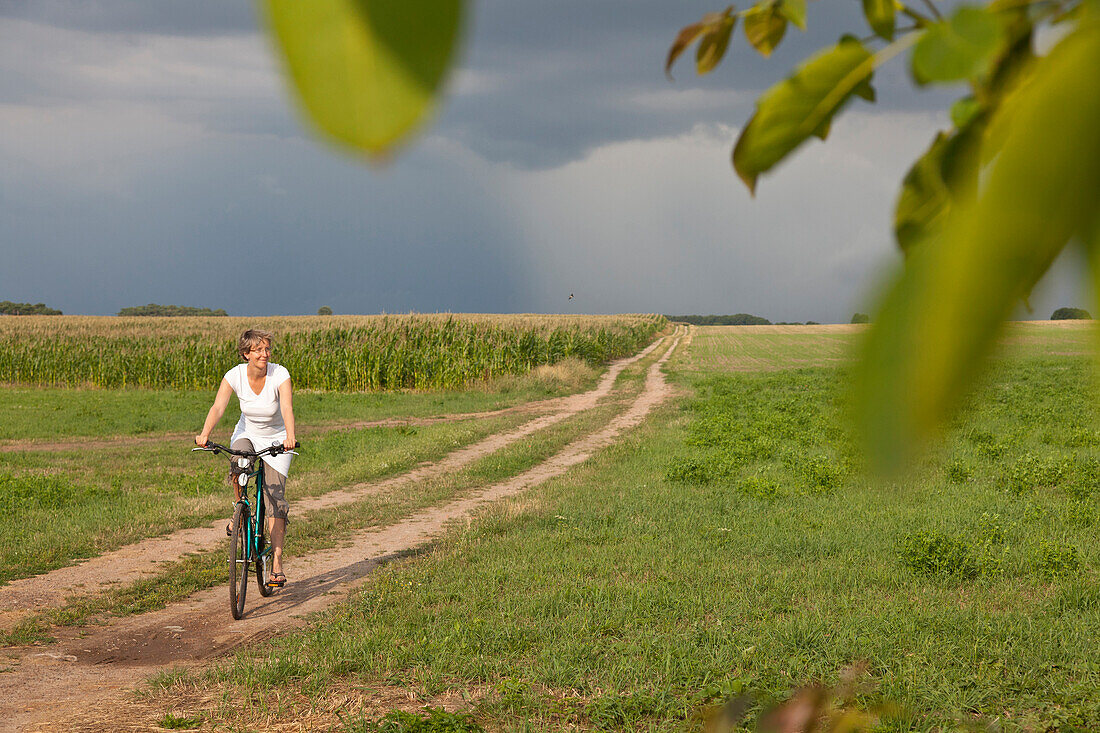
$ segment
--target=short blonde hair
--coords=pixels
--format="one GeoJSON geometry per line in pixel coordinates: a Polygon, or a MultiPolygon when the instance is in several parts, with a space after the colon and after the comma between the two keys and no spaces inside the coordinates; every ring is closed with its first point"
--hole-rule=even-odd
{"type": "Polygon", "coordinates": [[[270,347],[273,341],[273,334],[267,331],[256,329],[248,329],[240,337],[238,343],[238,353],[243,359],[247,359],[247,355],[253,348],[262,343],[266,342],[270,347]]]}

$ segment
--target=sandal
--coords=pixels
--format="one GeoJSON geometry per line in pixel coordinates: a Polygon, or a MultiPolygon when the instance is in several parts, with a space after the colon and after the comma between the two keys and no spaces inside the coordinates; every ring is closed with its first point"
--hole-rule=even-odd
{"type": "Polygon", "coordinates": [[[269,578],[266,585],[273,588],[278,587],[283,587],[287,581],[285,574],[281,572],[273,572],[269,578]]]}

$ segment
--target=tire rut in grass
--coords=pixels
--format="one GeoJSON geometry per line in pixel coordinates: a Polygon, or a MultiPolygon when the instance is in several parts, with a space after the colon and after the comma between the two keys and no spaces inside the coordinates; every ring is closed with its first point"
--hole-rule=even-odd
{"type": "MultiPolygon", "coordinates": [[[[621,433],[637,425],[670,394],[660,369],[679,344],[679,333],[664,354],[647,368],[643,391],[626,410],[595,431],[572,441],[550,458],[517,475],[459,499],[415,513],[394,524],[359,532],[345,545],[294,559],[292,583],[268,599],[249,594],[244,619],[228,622],[227,591],[222,585],[193,595],[185,601],[141,616],[118,619],[101,628],[65,631],[67,637],[45,652],[25,651],[9,674],[0,675],[0,719],[20,730],[148,730],[152,721],[126,721],[117,714],[100,724],[101,715],[80,714],[74,719],[67,710],[124,709],[129,690],[137,680],[164,668],[195,665],[305,623],[305,615],[324,609],[367,580],[373,570],[430,542],[450,522],[466,518],[488,504],[516,495],[563,473],[615,441],[621,433]]],[[[636,361],[655,350],[656,344],[631,360],[636,361]]],[[[609,393],[617,373],[606,376],[609,393]]]]}

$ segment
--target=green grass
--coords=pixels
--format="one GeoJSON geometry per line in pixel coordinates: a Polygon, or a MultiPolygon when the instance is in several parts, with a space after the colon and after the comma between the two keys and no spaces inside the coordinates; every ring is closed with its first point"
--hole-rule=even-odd
{"type": "MultiPolygon", "coordinates": [[[[226,463],[207,454],[191,453],[187,445],[153,445],[90,451],[0,453],[0,582],[43,572],[141,540],[186,527],[201,526],[228,513],[232,499],[224,480],[226,463]]],[[[423,461],[436,460],[451,451],[530,418],[522,415],[508,415],[480,420],[438,424],[411,429],[399,427],[340,431],[318,436],[303,448],[288,486],[288,498],[292,504],[296,499],[321,493],[356,482],[382,478],[409,469],[423,461]]]]}
{"type": "MultiPolygon", "coordinates": [[[[55,441],[64,439],[148,435],[197,432],[213,400],[213,391],[193,391],[138,389],[115,390],[95,389],[24,388],[0,386],[0,441],[19,440],[55,441]]],[[[543,379],[535,375],[499,378],[478,389],[460,391],[333,393],[297,391],[294,398],[296,421],[305,433],[317,426],[400,417],[412,418],[495,410],[538,399],[553,397],[590,387],[595,381],[595,371],[574,363],[557,374],[543,379]]],[[[237,401],[233,398],[220,425],[232,426],[239,417],[237,401]]]]}
{"type": "MultiPolygon", "coordinates": [[[[329,510],[307,512],[295,517],[287,536],[286,559],[292,573],[294,557],[338,545],[359,529],[389,525],[412,513],[464,495],[520,473],[550,457],[570,442],[604,424],[623,409],[623,401],[616,396],[601,406],[553,425],[450,474],[417,483],[414,488],[404,487],[367,496],[355,502],[329,510]]],[[[163,565],[156,574],[97,594],[75,598],[61,608],[28,617],[10,632],[0,634],[0,646],[14,646],[49,640],[49,627],[82,625],[102,615],[132,615],[158,609],[203,589],[225,582],[224,548],[219,547],[163,565]]],[[[378,428],[360,433],[382,432],[378,428]]]]}
{"type": "Polygon", "coordinates": [[[788,369],[815,366],[835,366],[849,359],[864,329],[834,331],[815,329],[783,331],[778,332],[770,327],[718,327],[697,328],[691,346],[690,368],[706,373],[717,371],[740,371],[753,372],[765,370],[788,369]]]}
{"type": "MultiPolygon", "coordinates": [[[[25,450],[0,453],[0,583],[46,571],[138,541],[186,527],[199,526],[226,514],[231,501],[223,481],[225,461],[191,453],[189,441],[84,448],[58,452],[25,450]]],[[[472,421],[303,434],[303,448],[288,487],[290,501],[398,473],[530,419],[522,415],[507,415],[472,421]]],[[[309,425],[329,419],[360,420],[486,410],[592,387],[597,373],[583,365],[572,364],[496,380],[489,389],[464,393],[304,394],[296,398],[298,425],[309,425]]],[[[127,411],[151,395],[164,399],[147,401],[175,421],[192,394],[86,390],[78,395],[94,399],[90,405],[59,390],[9,390],[16,399],[0,403],[0,411],[13,412],[19,404],[28,405],[26,422],[70,426],[67,437],[120,425],[127,411]]],[[[232,420],[224,419],[219,432],[226,432],[232,420]]],[[[203,414],[191,409],[188,421],[203,414]]]]}
{"type": "MultiPolygon", "coordinates": [[[[758,327],[718,327],[696,329],[689,358],[682,364],[683,368],[704,373],[736,371],[752,372],[822,366],[842,366],[857,355],[861,337],[867,331],[865,326],[786,328],[758,327]]],[[[999,356],[1011,358],[1048,356],[1052,353],[1065,356],[1083,356],[1091,354],[1097,342],[1096,326],[1094,321],[1064,321],[1054,325],[1042,322],[1015,322],[1006,325],[1000,343],[999,356]]]]}
{"type": "Polygon", "coordinates": [[[308,629],[243,653],[193,684],[243,685],[262,700],[273,690],[319,698],[346,685],[382,684],[406,689],[426,702],[447,690],[470,694],[469,712],[488,729],[697,730],[709,705],[750,690],[761,700],[782,699],[795,687],[815,681],[835,684],[844,668],[865,660],[871,689],[858,699],[865,708],[887,700],[899,705],[886,730],[938,730],[985,717],[1010,730],[1100,728],[1100,668],[1092,651],[1100,629],[1099,546],[1094,542],[1100,446],[1088,358],[1023,354],[1000,360],[982,392],[933,454],[892,484],[873,483],[861,477],[859,455],[844,429],[842,380],[834,369],[805,369],[758,374],[681,375],[696,396],[660,411],[647,425],[569,474],[522,498],[523,512],[495,506],[468,529],[448,532],[431,553],[385,567],[352,601],[327,613],[308,629]]]}
{"type": "MultiPolygon", "coordinates": [[[[207,458],[175,445],[116,449],[100,453],[84,451],[0,454],[0,466],[6,465],[9,473],[0,473],[0,500],[10,503],[12,525],[36,514],[64,531],[24,537],[14,531],[9,534],[23,542],[0,543],[0,558],[6,561],[13,578],[65,564],[85,551],[89,556],[137,539],[205,521],[228,510],[227,491],[220,482],[223,461],[215,461],[213,471],[207,458]],[[105,540],[101,518],[114,510],[128,515],[131,523],[105,540]],[[95,488],[109,478],[110,493],[95,488]],[[180,501],[188,505],[181,516],[180,501]],[[110,508],[98,503],[109,498],[110,508]]],[[[549,427],[450,474],[399,489],[374,494],[334,510],[297,514],[287,542],[287,558],[338,544],[356,530],[392,523],[411,513],[519,473],[551,456],[571,441],[605,424],[641,387],[640,381],[627,379],[597,407],[549,427]]],[[[488,435],[524,423],[530,416],[509,415],[481,420],[419,427],[375,428],[337,431],[320,437],[296,461],[291,500],[399,473],[488,435]]],[[[167,564],[155,575],[96,594],[73,599],[61,608],[33,615],[0,636],[0,646],[15,646],[48,641],[51,626],[82,625],[102,615],[128,615],[153,610],[224,581],[223,551],[214,549],[167,564]]],[[[512,386],[528,389],[533,385],[561,385],[561,375],[548,374],[545,369],[512,382],[512,386]]],[[[587,369],[570,368],[567,375],[576,386],[590,386],[593,374],[587,369]]],[[[627,371],[641,371],[649,361],[629,367],[627,371]]]]}
{"type": "Polygon", "coordinates": [[[159,727],[171,730],[191,730],[198,729],[201,725],[203,719],[186,716],[178,716],[168,711],[158,723],[159,727]]]}

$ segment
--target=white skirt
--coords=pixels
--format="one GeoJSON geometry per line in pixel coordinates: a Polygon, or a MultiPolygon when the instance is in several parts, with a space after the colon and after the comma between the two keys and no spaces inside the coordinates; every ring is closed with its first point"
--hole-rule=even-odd
{"type": "MultiPolygon", "coordinates": [[[[286,438],[286,432],[282,430],[280,434],[264,435],[254,435],[245,431],[242,425],[238,425],[231,438],[230,445],[240,438],[246,438],[251,441],[256,451],[264,450],[274,444],[281,445],[286,438]]],[[[274,456],[268,454],[262,457],[263,461],[284,476],[289,476],[289,468],[294,456],[288,453],[282,453],[274,456]]]]}

